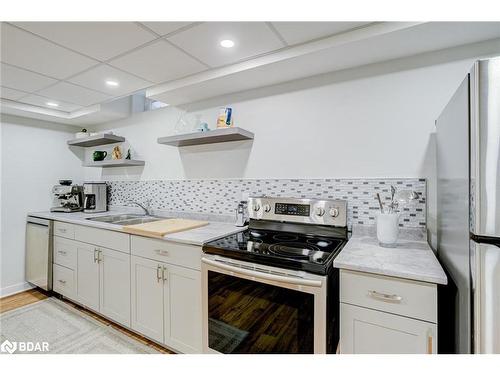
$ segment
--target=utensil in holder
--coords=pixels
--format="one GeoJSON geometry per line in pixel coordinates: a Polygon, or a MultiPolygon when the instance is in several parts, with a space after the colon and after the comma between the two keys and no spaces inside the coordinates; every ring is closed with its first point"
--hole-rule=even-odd
{"type": "Polygon", "coordinates": [[[399,232],[399,223],[400,213],[398,212],[384,213],[386,212],[381,212],[376,214],[377,230],[377,238],[381,246],[390,247],[394,247],[397,241],[398,236],[399,232]]]}

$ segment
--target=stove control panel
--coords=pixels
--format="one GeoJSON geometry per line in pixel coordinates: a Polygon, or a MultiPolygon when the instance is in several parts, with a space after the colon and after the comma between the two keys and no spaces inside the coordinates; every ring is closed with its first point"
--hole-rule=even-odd
{"type": "Polygon", "coordinates": [[[343,200],[306,199],[294,198],[252,197],[248,199],[249,215],[250,219],[261,220],[266,220],[324,225],[339,226],[344,228],[347,224],[347,202],[343,200]]]}

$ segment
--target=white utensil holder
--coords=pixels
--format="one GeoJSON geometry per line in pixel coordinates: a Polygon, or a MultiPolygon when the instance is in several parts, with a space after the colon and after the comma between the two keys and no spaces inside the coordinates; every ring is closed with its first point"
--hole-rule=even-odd
{"type": "Polygon", "coordinates": [[[397,241],[398,236],[399,232],[399,223],[400,213],[378,213],[376,217],[377,225],[377,238],[381,246],[394,247],[397,241]]]}

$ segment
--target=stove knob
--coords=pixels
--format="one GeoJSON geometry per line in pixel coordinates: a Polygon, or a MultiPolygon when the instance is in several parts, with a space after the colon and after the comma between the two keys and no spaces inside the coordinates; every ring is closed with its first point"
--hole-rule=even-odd
{"type": "Polygon", "coordinates": [[[255,204],[254,206],[253,204],[253,209],[256,213],[257,212],[260,210],[260,206],[259,204],[255,204]]]}
{"type": "Polygon", "coordinates": [[[339,215],[339,211],[338,208],[331,208],[329,212],[330,216],[334,217],[334,218],[338,216],[339,215]]]}
{"type": "Polygon", "coordinates": [[[316,215],[321,217],[322,216],[325,214],[325,209],[321,207],[317,207],[315,210],[315,213],[316,215]]]}
{"type": "Polygon", "coordinates": [[[264,210],[266,213],[271,211],[271,206],[269,204],[265,204],[263,208],[264,208],[264,210]]]}

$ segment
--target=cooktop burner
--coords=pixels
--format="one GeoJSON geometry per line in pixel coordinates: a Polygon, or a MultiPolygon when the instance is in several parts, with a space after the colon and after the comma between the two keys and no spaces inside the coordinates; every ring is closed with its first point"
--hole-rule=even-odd
{"type": "Polygon", "coordinates": [[[314,273],[325,274],[333,262],[333,259],[347,241],[347,236],[332,237],[259,229],[252,228],[208,243],[203,246],[204,253],[217,254],[233,258],[280,267],[306,270],[314,273]]]}
{"type": "Polygon", "coordinates": [[[271,244],[268,248],[269,253],[278,255],[279,256],[289,257],[296,258],[309,258],[312,252],[320,250],[316,247],[311,245],[298,242],[287,242],[283,243],[271,244]]]}

